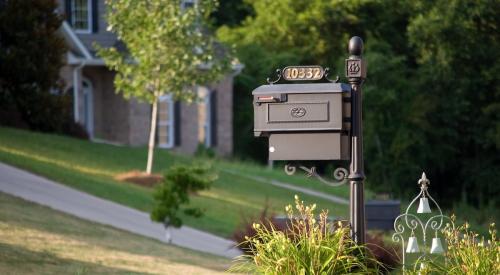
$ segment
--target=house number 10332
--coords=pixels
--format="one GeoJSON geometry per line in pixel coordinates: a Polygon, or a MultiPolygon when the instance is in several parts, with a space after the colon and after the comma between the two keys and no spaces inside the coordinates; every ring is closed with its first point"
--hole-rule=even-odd
{"type": "Polygon", "coordinates": [[[290,67],[285,67],[283,71],[283,75],[284,79],[289,81],[312,80],[319,80],[323,77],[324,73],[324,71],[322,67],[318,66],[288,66],[290,67]]]}

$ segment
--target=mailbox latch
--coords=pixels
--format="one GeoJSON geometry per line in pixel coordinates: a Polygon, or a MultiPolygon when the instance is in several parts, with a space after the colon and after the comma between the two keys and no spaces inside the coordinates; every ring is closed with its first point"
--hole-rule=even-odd
{"type": "Polygon", "coordinates": [[[260,104],[261,103],[269,103],[282,102],[286,102],[287,100],[287,95],[285,94],[270,94],[268,95],[263,95],[257,96],[256,101],[256,103],[260,104]]]}

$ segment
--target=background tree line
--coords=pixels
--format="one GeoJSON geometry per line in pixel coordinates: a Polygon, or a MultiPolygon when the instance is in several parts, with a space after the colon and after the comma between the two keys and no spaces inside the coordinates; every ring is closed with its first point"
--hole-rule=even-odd
{"type": "Polygon", "coordinates": [[[220,9],[213,17],[220,40],[235,45],[238,58],[246,67],[236,80],[234,110],[235,151],[239,157],[265,161],[267,150],[265,140],[252,137],[253,119],[251,91],[258,86],[276,69],[288,65],[307,65],[316,64],[336,68],[337,74],[343,76],[343,63],[347,55],[347,42],[352,35],[359,35],[365,39],[365,57],[368,62],[368,77],[364,91],[365,161],[368,187],[373,190],[392,193],[396,198],[415,192],[417,178],[424,170],[432,181],[432,191],[437,193],[440,200],[449,206],[457,200],[478,207],[499,207],[500,187],[500,119],[499,52],[500,0],[470,1],[465,0],[411,1],[389,0],[344,1],[334,0],[259,0],[241,1],[221,1],[220,9]]]}

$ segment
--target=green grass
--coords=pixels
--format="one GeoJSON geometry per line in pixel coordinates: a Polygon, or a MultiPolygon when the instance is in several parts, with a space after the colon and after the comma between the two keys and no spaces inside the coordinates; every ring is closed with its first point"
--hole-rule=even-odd
{"type": "MultiPolygon", "coordinates": [[[[20,167],[88,193],[144,211],[149,211],[152,206],[152,189],[113,180],[114,175],[132,170],[144,170],[147,155],[146,148],[119,147],[111,145],[94,143],[62,136],[30,132],[16,129],[0,127],[0,161],[20,167]]],[[[191,204],[205,209],[205,215],[198,219],[186,217],[184,221],[188,225],[226,237],[230,236],[238,226],[243,217],[257,216],[268,200],[272,212],[279,214],[284,213],[284,206],[293,202],[293,196],[296,192],[252,180],[248,176],[256,175],[268,179],[273,179],[343,197],[348,198],[348,186],[336,188],[323,186],[319,182],[307,179],[302,174],[290,177],[285,175],[282,170],[272,170],[253,164],[233,161],[197,159],[171,153],[166,150],[156,149],[153,172],[161,173],[174,164],[211,161],[220,176],[210,190],[202,192],[192,198],[191,204]],[[226,172],[227,170],[236,171],[238,175],[226,172]]],[[[306,203],[317,203],[319,209],[328,209],[333,216],[347,217],[348,207],[303,194],[299,194],[306,203]]]]}
{"type": "MultiPolygon", "coordinates": [[[[296,176],[287,176],[281,166],[285,164],[278,161],[275,169],[270,169],[254,163],[246,162],[230,162],[222,161],[217,164],[221,169],[230,170],[245,175],[252,175],[269,180],[275,180],[297,186],[304,187],[325,193],[341,197],[348,198],[349,196],[349,188],[347,185],[334,188],[320,183],[319,181],[313,178],[307,178],[305,172],[297,169],[296,176]]],[[[366,197],[370,198],[374,196],[371,192],[367,191],[366,197]]]]}
{"type": "Polygon", "coordinates": [[[231,260],[166,244],[106,226],[82,220],[39,205],[0,193],[0,250],[0,274],[184,274],[222,274],[230,265],[231,260]]]}

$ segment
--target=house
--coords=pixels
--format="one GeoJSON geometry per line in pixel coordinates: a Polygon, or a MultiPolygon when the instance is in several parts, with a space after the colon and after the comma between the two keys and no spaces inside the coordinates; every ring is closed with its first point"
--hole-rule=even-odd
{"type": "MultiPolygon", "coordinates": [[[[151,115],[151,106],[135,99],[125,100],[121,94],[115,93],[113,82],[114,72],[109,70],[102,59],[97,56],[93,47],[94,41],[103,47],[118,46],[119,42],[114,34],[108,31],[104,14],[106,9],[104,0],[59,0],[60,12],[67,16],[60,30],[68,46],[67,61],[60,74],[65,86],[65,91],[73,95],[74,119],[86,129],[91,139],[135,146],[144,145],[148,143],[151,115]]],[[[232,112],[233,78],[241,69],[242,65],[235,65],[232,72],[217,83],[211,85],[195,87],[201,101],[190,104],[175,102],[168,95],[161,98],[158,107],[157,146],[185,153],[194,153],[200,144],[213,149],[219,155],[230,155],[233,149],[232,112]]],[[[185,7],[192,6],[195,0],[187,0],[182,3],[185,7]]]]}

